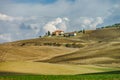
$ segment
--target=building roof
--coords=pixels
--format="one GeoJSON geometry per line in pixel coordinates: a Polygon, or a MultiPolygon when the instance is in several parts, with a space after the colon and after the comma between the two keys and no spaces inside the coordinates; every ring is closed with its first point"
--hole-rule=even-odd
{"type": "Polygon", "coordinates": [[[73,34],[77,32],[67,32],[69,33],[64,33],[67,34],[73,34]]]}
{"type": "Polygon", "coordinates": [[[59,30],[57,30],[51,33],[54,34],[57,32],[60,33],[65,31],[59,30]]]}
{"type": "Polygon", "coordinates": [[[55,30],[57,31],[53,31],[56,32],[65,32],[61,30],[55,30]]]}

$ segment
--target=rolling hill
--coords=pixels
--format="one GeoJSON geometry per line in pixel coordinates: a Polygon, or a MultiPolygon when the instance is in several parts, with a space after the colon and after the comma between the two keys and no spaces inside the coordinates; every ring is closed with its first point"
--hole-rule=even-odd
{"type": "Polygon", "coordinates": [[[62,56],[57,56],[47,60],[43,60],[43,62],[57,63],[61,63],[76,64],[93,64],[98,65],[115,66],[120,67],[120,29],[114,28],[107,28],[109,29],[105,29],[95,30],[90,32],[83,35],[84,36],[79,38],[82,39],[91,43],[92,44],[90,44],[85,47],[81,48],[77,51],[70,54],[60,55],[62,56]]]}
{"type": "Polygon", "coordinates": [[[8,43],[0,44],[0,72],[10,72],[38,74],[79,74],[88,73],[101,72],[115,70],[119,70],[120,68],[120,28],[103,28],[105,29],[89,30],[85,31],[85,33],[84,34],[80,32],[77,33],[77,36],[69,37],[45,37],[33,39],[17,41],[8,43]],[[52,73],[50,69],[54,69],[52,73]]]}

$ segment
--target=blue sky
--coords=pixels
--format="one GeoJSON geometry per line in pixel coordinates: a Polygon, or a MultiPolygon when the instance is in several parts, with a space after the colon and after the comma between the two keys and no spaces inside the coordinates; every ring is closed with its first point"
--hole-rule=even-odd
{"type": "Polygon", "coordinates": [[[21,3],[35,3],[48,4],[53,3],[57,1],[58,0],[13,0],[14,2],[21,3]]]}
{"type": "Polygon", "coordinates": [[[120,23],[120,0],[1,0],[0,3],[0,42],[6,42],[24,39],[35,38],[41,35],[44,35],[48,30],[52,32],[53,31],[59,29],[61,29],[65,31],[65,32],[78,30],[85,29],[93,29],[107,25],[111,25],[115,23],[120,23]]]}

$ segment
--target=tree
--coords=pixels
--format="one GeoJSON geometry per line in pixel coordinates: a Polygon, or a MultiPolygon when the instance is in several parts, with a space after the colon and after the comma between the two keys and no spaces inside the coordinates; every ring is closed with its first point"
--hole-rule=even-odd
{"type": "Polygon", "coordinates": [[[40,39],[42,36],[39,36],[40,39]]]}
{"type": "Polygon", "coordinates": [[[83,29],[83,34],[85,34],[85,29],[83,29]]]}
{"type": "Polygon", "coordinates": [[[49,37],[51,34],[49,30],[47,34],[49,37]]]}

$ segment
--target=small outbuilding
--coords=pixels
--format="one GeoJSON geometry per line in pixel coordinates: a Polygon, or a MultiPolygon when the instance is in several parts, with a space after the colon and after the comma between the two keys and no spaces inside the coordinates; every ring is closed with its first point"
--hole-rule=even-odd
{"type": "Polygon", "coordinates": [[[66,33],[65,32],[64,37],[76,36],[78,34],[75,32],[71,32],[70,33],[66,33]]]}

